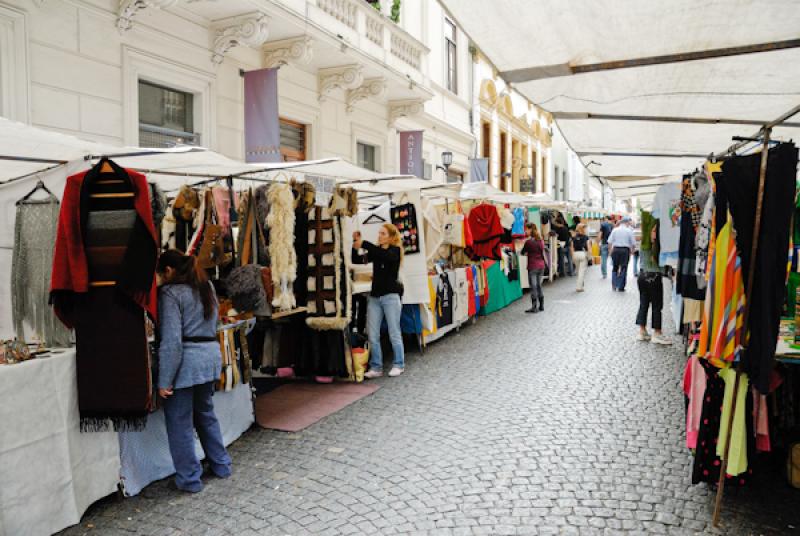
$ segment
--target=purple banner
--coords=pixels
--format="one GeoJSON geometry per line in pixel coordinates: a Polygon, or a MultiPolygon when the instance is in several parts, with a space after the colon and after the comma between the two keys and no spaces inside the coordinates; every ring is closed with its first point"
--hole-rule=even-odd
{"type": "Polygon", "coordinates": [[[245,145],[245,162],[281,162],[280,143],[280,125],[278,111],[277,67],[244,72],[245,145]]]}
{"type": "Polygon", "coordinates": [[[423,134],[422,130],[416,131],[408,131],[400,132],[400,173],[404,175],[413,175],[423,179],[423,160],[422,156],[423,134]]]}

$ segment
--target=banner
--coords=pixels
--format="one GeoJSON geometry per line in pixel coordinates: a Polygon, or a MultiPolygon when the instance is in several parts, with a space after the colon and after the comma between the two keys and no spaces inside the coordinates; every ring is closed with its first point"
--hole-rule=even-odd
{"type": "Polygon", "coordinates": [[[261,163],[268,162],[281,162],[280,143],[280,125],[278,111],[278,104],[277,67],[245,72],[244,77],[245,142],[245,161],[261,163]]]}
{"type": "Polygon", "coordinates": [[[422,151],[423,145],[423,131],[419,130],[417,131],[408,131],[400,132],[400,174],[407,175],[413,175],[423,179],[424,177],[422,151]]]}
{"type": "Polygon", "coordinates": [[[489,158],[475,158],[470,160],[470,165],[469,182],[477,183],[478,182],[488,182],[489,170],[489,158]]]}

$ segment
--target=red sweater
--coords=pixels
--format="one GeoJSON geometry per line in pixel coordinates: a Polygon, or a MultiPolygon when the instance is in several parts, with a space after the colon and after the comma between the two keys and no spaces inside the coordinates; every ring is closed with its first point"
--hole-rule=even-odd
{"type": "MultiPolygon", "coordinates": [[[[62,200],[58,223],[50,290],[54,311],[60,320],[69,328],[74,328],[74,317],[71,305],[73,294],[87,293],[89,289],[89,275],[87,258],[83,240],[83,231],[81,227],[81,197],[85,177],[96,172],[94,168],[68,177],[62,200]]],[[[119,174],[125,172],[130,178],[136,193],[134,200],[134,208],[144,224],[152,240],[155,256],[157,256],[158,241],[153,222],[148,185],[144,175],[114,166],[119,174]]],[[[123,289],[135,302],[145,309],[154,320],[157,318],[157,292],[154,266],[143,267],[148,271],[152,270],[152,282],[149,289],[123,289]]]]}

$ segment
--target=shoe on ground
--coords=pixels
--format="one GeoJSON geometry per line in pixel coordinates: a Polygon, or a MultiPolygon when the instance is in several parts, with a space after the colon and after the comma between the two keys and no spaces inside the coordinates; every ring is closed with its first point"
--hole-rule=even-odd
{"type": "Polygon", "coordinates": [[[575,292],[584,292],[584,288],[579,288],[575,290],[577,291],[575,292]]]}
{"type": "Polygon", "coordinates": [[[539,310],[535,307],[533,307],[526,310],[524,311],[527,313],[537,313],[538,311],[539,310]]]}
{"type": "Polygon", "coordinates": [[[650,341],[651,337],[649,333],[644,332],[644,333],[640,331],[637,335],[637,337],[636,337],[638,341],[650,341]]]}
{"type": "Polygon", "coordinates": [[[667,345],[671,345],[672,341],[662,335],[656,335],[654,334],[651,339],[652,344],[667,345]]]}
{"type": "Polygon", "coordinates": [[[390,370],[389,375],[391,377],[397,377],[404,373],[404,368],[394,367],[390,370]]]}
{"type": "Polygon", "coordinates": [[[363,376],[367,379],[373,379],[378,378],[383,376],[383,372],[382,371],[374,370],[368,370],[363,376]]]}

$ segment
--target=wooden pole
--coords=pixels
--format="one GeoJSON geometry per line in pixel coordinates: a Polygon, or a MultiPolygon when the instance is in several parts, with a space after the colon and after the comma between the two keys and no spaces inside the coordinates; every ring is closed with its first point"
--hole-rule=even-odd
{"type": "MultiPolygon", "coordinates": [[[[763,201],[766,176],[771,128],[767,127],[763,130],[763,140],[760,167],[752,245],[748,276],[747,280],[745,309],[743,314],[744,346],[742,353],[746,352],[749,341],[749,332],[748,327],[751,305],[751,299],[754,282],[754,275],[756,267],[756,260],[762,217],[763,201]]],[[[739,387],[741,376],[742,360],[740,359],[736,371],[731,410],[728,417],[727,430],[716,498],[712,521],[714,527],[718,527],[721,510],[724,487],[729,455],[732,430],[737,403],[739,387]]]]}

